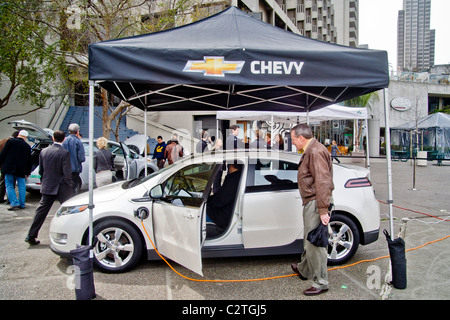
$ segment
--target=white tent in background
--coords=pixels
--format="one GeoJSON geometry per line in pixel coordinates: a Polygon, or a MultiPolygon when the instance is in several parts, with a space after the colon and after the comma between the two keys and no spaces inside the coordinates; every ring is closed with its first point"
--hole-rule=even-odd
{"type": "MultiPolygon", "coordinates": [[[[216,118],[218,120],[233,120],[266,121],[270,122],[272,126],[276,123],[290,123],[294,124],[301,123],[307,123],[323,121],[360,119],[365,120],[366,129],[368,125],[367,122],[368,115],[367,108],[347,107],[334,104],[308,112],[282,112],[260,111],[217,111],[216,118]]],[[[370,168],[370,162],[369,153],[367,153],[366,158],[367,167],[370,168]]],[[[366,139],[367,145],[370,140],[366,139]]],[[[366,149],[369,150],[368,144],[366,149]]]]}
{"type": "Polygon", "coordinates": [[[362,108],[348,107],[337,105],[331,105],[308,112],[283,112],[261,111],[217,111],[216,119],[221,120],[244,120],[269,121],[277,123],[308,123],[312,121],[342,120],[349,119],[367,119],[368,117],[367,108],[362,108]]]}

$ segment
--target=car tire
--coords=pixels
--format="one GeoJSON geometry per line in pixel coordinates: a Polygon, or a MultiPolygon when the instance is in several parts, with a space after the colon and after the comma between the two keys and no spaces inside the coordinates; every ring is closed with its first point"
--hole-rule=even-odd
{"type": "Polygon", "coordinates": [[[139,234],[133,226],[126,222],[118,219],[106,220],[100,222],[94,226],[94,234],[96,238],[95,244],[93,249],[94,255],[94,263],[97,268],[104,272],[113,273],[119,273],[128,271],[137,265],[142,256],[143,248],[142,240],[139,234]]]}
{"type": "Polygon", "coordinates": [[[330,225],[333,233],[330,237],[330,243],[328,247],[328,265],[337,265],[345,263],[353,257],[357,250],[360,242],[360,237],[359,230],[353,220],[345,215],[336,213],[331,216],[330,225]]]}

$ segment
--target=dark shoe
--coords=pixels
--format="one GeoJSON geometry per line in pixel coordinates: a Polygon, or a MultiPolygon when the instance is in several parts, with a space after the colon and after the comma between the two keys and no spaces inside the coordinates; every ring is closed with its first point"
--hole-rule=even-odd
{"type": "Polygon", "coordinates": [[[6,203],[8,201],[6,200],[2,199],[4,200],[0,200],[0,205],[2,203],[6,203]]]}
{"type": "Polygon", "coordinates": [[[298,268],[297,264],[293,263],[291,265],[292,270],[298,275],[300,279],[304,281],[309,279],[307,279],[307,278],[301,275],[298,269],[298,268]]]}
{"type": "Polygon", "coordinates": [[[8,211],[11,211],[18,210],[21,208],[18,206],[13,206],[9,208],[8,207],[8,211]]]}
{"type": "Polygon", "coordinates": [[[29,245],[36,245],[40,244],[40,241],[35,239],[35,238],[26,237],[25,242],[29,243],[29,245]]]}
{"type": "Polygon", "coordinates": [[[320,293],[324,293],[328,291],[328,289],[321,289],[313,287],[310,288],[305,290],[304,289],[303,293],[308,296],[312,296],[322,294],[320,293]]]}

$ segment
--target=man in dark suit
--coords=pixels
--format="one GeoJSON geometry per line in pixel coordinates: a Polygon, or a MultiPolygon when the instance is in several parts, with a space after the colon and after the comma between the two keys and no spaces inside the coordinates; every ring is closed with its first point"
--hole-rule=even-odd
{"type": "Polygon", "coordinates": [[[232,218],[235,201],[242,171],[242,164],[229,164],[228,173],[225,178],[223,185],[219,188],[217,192],[208,197],[207,206],[207,217],[222,231],[227,228],[232,218]]]}
{"type": "Polygon", "coordinates": [[[8,210],[17,210],[25,208],[26,189],[25,178],[30,175],[32,163],[31,158],[31,147],[26,141],[28,137],[28,132],[25,130],[21,130],[16,138],[12,138],[6,141],[5,145],[0,155],[0,165],[2,173],[5,175],[5,182],[7,195],[11,206],[8,210]],[[16,183],[18,187],[19,195],[18,199],[15,190],[16,183]]]}
{"type": "Polygon", "coordinates": [[[65,137],[63,132],[58,130],[54,132],[53,136],[54,144],[41,151],[39,158],[39,173],[41,177],[41,199],[39,205],[36,210],[35,216],[25,241],[32,245],[36,245],[40,243],[37,239],[38,233],[44,222],[56,198],[61,203],[65,202],[73,195],[72,184],[72,174],[70,158],[70,152],[61,147],[65,137]]]}

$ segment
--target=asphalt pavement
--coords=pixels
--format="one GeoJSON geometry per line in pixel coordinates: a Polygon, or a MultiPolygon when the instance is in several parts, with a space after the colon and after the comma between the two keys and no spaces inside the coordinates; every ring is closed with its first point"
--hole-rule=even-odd
{"type": "MultiPolygon", "coordinates": [[[[199,282],[184,278],[177,274],[162,261],[143,261],[136,269],[124,274],[108,274],[94,271],[94,280],[97,300],[179,300],[189,306],[188,300],[218,300],[241,301],[252,300],[262,302],[270,300],[284,301],[309,300],[450,300],[450,256],[448,252],[450,241],[450,207],[448,187],[450,175],[450,165],[437,166],[429,161],[425,167],[416,167],[415,174],[410,162],[392,162],[394,231],[396,238],[402,229],[402,237],[406,243],[407,273],[407,289],[397,289],[387,283],[390,277],[390,262],[387,242],[382,231],[389,228],[389,208],[385,203],[388,197],[387,168],[385,159],[371,159],[370,164],[372,181],[381,209],[381,229],[378,242],[362,247],[344,269],[329,269],[330,291],[316,297],[306,297],[301,292],[312,284],[301,281],[291,273],[290,264],[298,260],[298,256],[282,256],[215,259],[203,259],[204,274],[203,278],[174,263],[173,267],[181,274],[194,279],[237,279],[242,280],[281,277],[268,280],[218,283],[214,282],[199,282]]],[[[0,204],[0,300],[75,300],[74,275],[70,260],[58,258],[49,248],[48,224],[60,204],[55,203],[39,235],[40,245],[31,247],[24,240],[33,218],[40,196],[27,193],[26,208],[18,211],[7,211],[8,205],[0,204]]],[[[361,165],[348,158],[340,157],[343,163],[361,165]]]]}

